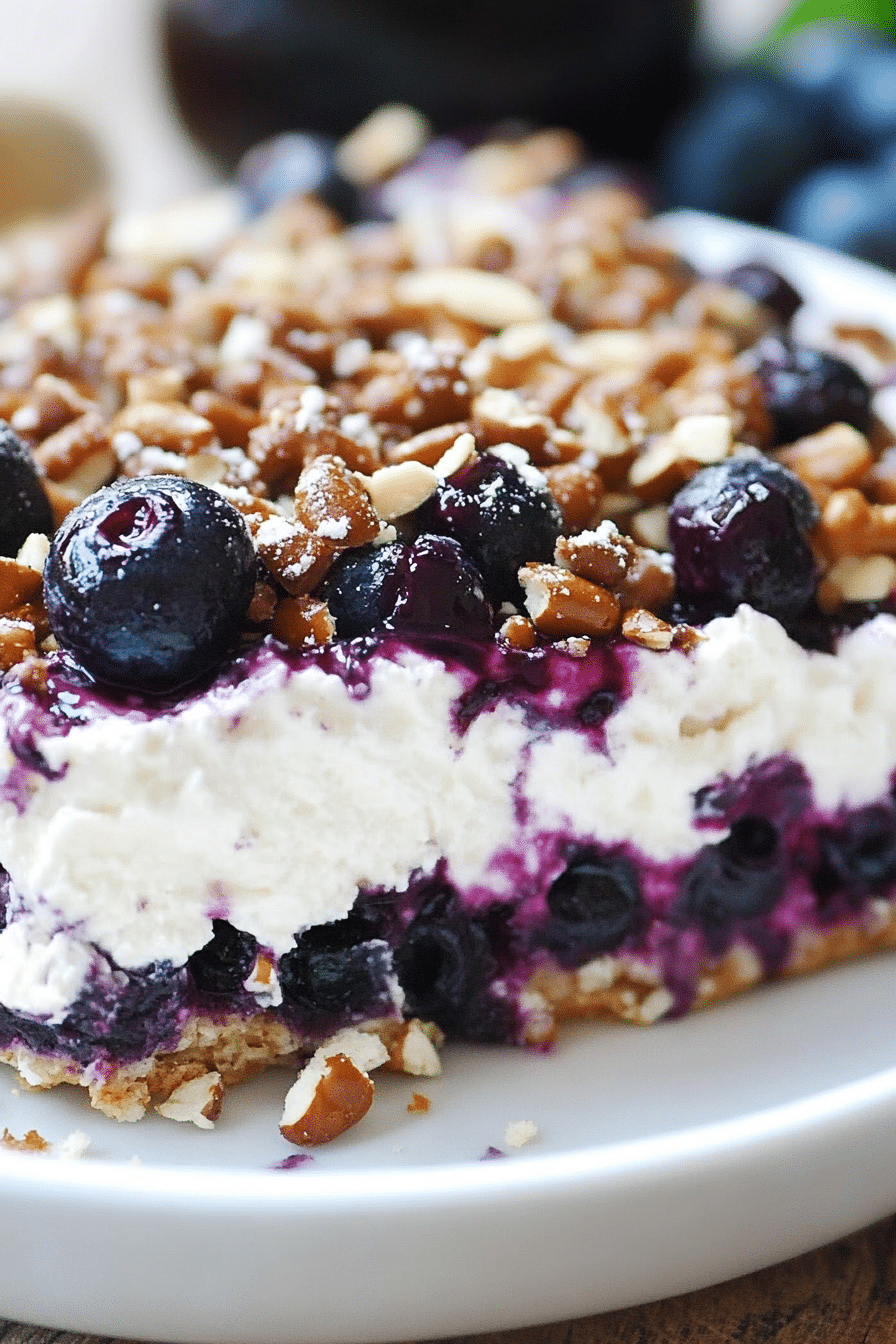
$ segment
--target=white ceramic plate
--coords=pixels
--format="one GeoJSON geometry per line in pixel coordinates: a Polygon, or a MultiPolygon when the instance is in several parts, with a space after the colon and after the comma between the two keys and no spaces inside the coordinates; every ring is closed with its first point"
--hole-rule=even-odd
{"type": "MultiPolygon", "coordinates": [[[[90,1152],[78,1163],[0,1151],[0,1315],[50,1326],[159,1340],[252,1344],[348,1344],[465,1334],[574,1317],[679,1293],[761,1267],[844,1234],[896,1210],[896,961],[885,954],[792,983],[771,986],[692,1018],[644,1030],[622,1026],[570,1028],[552,1054],[457,1046],[444,1051],[444,1077],[422,1083],[394,1076],[378,1078],[376,1104],[362,1124],[294,1170],[275,1169],[292,1151],[276,1131],[287,1074],[270,1075],[231,1095],[214,1134],[150,1117],[138,1126],[117,1125],[90,1111],[78,1093],[27,1094],[0,1078],[0,1123],[19,1136],[33,1126],[54,1142],[81,1128],[91,1136],[90,1152]],[[504,1143],[506,1124],[525,1118],[539,1126],[537,1138],[516,1152],[504,1143]],[[414,1089],[431,1098],[427,1114],[407,1112],[414,1089]],[[489,1147],[505,1148],[505,1159],[481,1160],[489,1147]]],[[[679,216],[669,223],[691,256],[717,266],[763,254],[827,308],[895,329],[896,279],[781,239],[696,216],[679,216]]]]}

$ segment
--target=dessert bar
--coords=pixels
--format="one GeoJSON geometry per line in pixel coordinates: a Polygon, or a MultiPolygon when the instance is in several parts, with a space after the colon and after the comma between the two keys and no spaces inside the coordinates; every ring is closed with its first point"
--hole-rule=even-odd
{"type": "Polygon", "coordinates": [[[563,1020],[586,1017],[651,1024],[752,986],[896,942],[896,608],[896,445],[876,411],[872,382],[896,362],[887,334],[866,331],[862,373],[836,347],[806,348],[790,332],[801,296],[763,262],[703,277],[665,247],[631,184],[576,165],[576,143],[557,131],[465,148],[437,141],[376,189],[376,218],[346,228],[320,200],[293,194],[254,215],[247,195],[229,191],[114,225],[90,215],[8,241],[0,338],[0,468],[7,484],[0,512],[0,864],[0,1054],[35,1088],[78,1083],[103,1113],[130,1121],[149,1109],[210,1127],[230,1086],[277,1062],[299,1069],[280,1124],[291,1141],[311,1146],[345,1131],[367,1111],[376,1067],[432,1076],[444,1038],[548,1047],[563,1020]]]}

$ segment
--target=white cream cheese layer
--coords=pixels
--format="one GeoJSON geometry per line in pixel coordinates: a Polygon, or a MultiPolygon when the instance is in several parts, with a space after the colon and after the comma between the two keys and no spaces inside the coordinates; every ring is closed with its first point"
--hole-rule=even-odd
{"type": "Polygon", "coordinates": [[[453,708],[466,685],[437,661],[409,652],[400,662],[372,659],[369,692],[361,697],[316,665],[295,673],[274,659],[240,686],[149,721],[110,715],[37,743],[51,766],[66,771],[57,781],[38,776],[24,812],[0,803],[0,861],[9,871],[20,898],[0,939],[0,999],[21,1011],[56,1014],[76,996],[92,956],[59,958],[51,937],[62,927],[72,946],[94,943],[125,968],[167,958],[178,965],[210,938],[212,916],[223,915],[279,953],[288,950],[298,929],[344,916],[361,885],[403,889],[415,870],[430,871],[441,856],[458,885],[507,895],[507,870],[492,861],[510,848],[523,854],[537,834],[555,830],[608,843],[626,840],[657,861],[690,854],[713,837],[692,825],[692,794],[721,775],[737,776],[753,762],[786,752],[806,768],[821,809],[866,803],[884,794],[896,762],[896,620],[881,616],[845,639],[837,657],[803,652],[773,620],[743,607],[734,617],[713,621],[694,652],[636,652],[632,692],[607,724],[607,754],[596,750],[588,735],[570,730],[531,732],[520,710],[504,703],[476,718],[462,738],[453,731],[453,708]],[[23,941],[48,948],[23,963],[23,941]]]}
{"type": "MultiPolygon", "coordinates": [[[[474,883],[494,852],[513,843],[513,783],[527,737],[521,712],[506,705],[476,721],[461,740],[453,732],[452,708],[464,685],[437,661],[409,654],[401,664],[380,659],[372,665],[369,693],[356,699],[340,679],[312,666],[295,675],[275,660],[230,694],[198,700],[179,713],[143,721],[110,715],[38,743],[51,767],[66,771],[56,782],[34,776],[34,790],[22,815],[10,804],[0,805],[0,856],[25,907],[38,909],[53,929],[61,924],[129,968],[167,957],[177,964],[210,939],[212,915],[222,915],[278,952],[289,950],[296,930],[346,915],[361,885],[404,888],[415,869],[431,870],[444,854],[459,883],[474,883]]],[[[0,978],[2,969],[6,931],[0,935],[0,978]]]]}
{"type": "Polygon", "coordinates": [[[596,757],[574,730],[556,733],[533,744],[525,785],[526,794],[546,828],[563,826],[612,844],[628,840],[648,855],[660,861],[688,854],[714,837],[706,828],[692,829],[692,802],[696,790],[723,776],[738,777],[750,764],[786,753],[806,769],[820,810],[862,805],[884,795],[896,763],[896,619],[881,615],[843,639],[837,656],[808,652],[790,640],[778,622],[745,606],[732,617],[713,620],[693,652],[643,653],[639,659],[633,693],[607,723],[608,757],[596,757]]]}

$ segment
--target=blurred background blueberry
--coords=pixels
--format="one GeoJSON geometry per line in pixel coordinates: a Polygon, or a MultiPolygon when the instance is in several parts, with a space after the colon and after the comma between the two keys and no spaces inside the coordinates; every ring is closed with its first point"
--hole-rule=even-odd
{"type": "Polygon", "coordinates": [[[357,217],[360,208],[356,188],[340,170],[336,161],[336,141],[331,137],[308,132],[286,131],[254,146],[244,154],[237,166],[236,181],[244,190],[250,215],[260,214],[288,195],[315,194],[345,220],[351,221],[357,217]]]}
{"type": "Polygon", "coordinates": [[[896,269],[896,44],[893,40],[894,11],[871,0],[865,6],[824,4],[819,0],[805,0],[739,65],[711,70],[691,104],[670,124],[659,154],[658,179],[662,205],[674,208],[696,208],[777,227],[797,237],[896,269]],[[820,19],[798,27],[796,17],[838,10],[846,17],[820,19]]]}
{"type": "Polygon", "coordinates": [[[880,168],[867,164],[835,163],[822,166],[801,179],[787,192],[774,217],[776,227],[819,245],[847,252],[859,258],[888,267],[896,267],[896,192],[880,168]]]}
{"type": "Polygon", "coordinates": [[[710,83],[702,97],[673,125],[666,142],[660,172],[660,187],[664,200],[673,206],[704,210],[761,222],[769,219],[779,199],[793,180],[822,159],[824,141],[819,126],[796,91],[767,70],[742,69],[724,73],[710,83]]]}

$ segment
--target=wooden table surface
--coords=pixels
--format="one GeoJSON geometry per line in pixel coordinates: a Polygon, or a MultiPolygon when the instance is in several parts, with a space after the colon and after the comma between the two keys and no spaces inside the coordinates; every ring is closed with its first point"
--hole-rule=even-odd
{"type": "MultiPolygon", "coordinates": [[[[725,1284],[658,1303],[575,1321],[493,1334],[455,1338],[454,1344],[772,1344],[893,1344],[896,1339],[896,1221],[896,1216],[833,1244],[783,1264],[725,1284]]],[[[0,1344],[89,1344],[98,1337],[35,1328],[9,1322],[0,1322],[0,1344]]],[[[297,1327],[295,1344],[301,1344],[301,1330],[297,1327]]]]}

